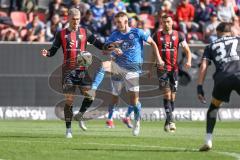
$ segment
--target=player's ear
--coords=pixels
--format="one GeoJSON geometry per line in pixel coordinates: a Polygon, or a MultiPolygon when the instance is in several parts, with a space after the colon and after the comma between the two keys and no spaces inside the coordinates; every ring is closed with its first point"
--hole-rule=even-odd
{"type": "Polygon", "coordinates": [[[128,24],[128,20],[125,20],[125,24],[128,24]]]}

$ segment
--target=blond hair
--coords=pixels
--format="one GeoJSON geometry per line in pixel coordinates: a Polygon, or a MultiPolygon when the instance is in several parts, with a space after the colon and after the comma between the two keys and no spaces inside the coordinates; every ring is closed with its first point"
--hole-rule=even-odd
{"type": "Polygon", "coordinates": [[[80,11],[76,8],[71,8],[68,13],[69,16],[79,16],[80,18],[81,14],[80,11]]]}

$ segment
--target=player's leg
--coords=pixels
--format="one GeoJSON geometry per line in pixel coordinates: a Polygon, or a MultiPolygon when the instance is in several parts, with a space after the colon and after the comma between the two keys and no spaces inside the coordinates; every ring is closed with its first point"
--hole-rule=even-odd
{"type": "Polygon", "coordinates": [[[221,100],[218,100],[214,98],[213,97],[211,103],[207,112],[207,120],[206,129],[205,144],[198,150],[203,151],[207,151],[211,149],[212,147],[212,138],[213,138],[212,136],[214,128],[216,123],[217,115],[219,108],[222,102],[221,100]]]}
{"type": "Polygon", "coordinates": [[[121,91],[123,86],[123,82],[121,77],[117,75],[112,75],[111,79],[112,95],[112,99],[111,103],[108,108],[108,118],[106,122],[106,126],[109,128],[115,128],[115,126],[113,121],[113,117],[114,111],[116,107],[118,104],[119,99],[118,97],[121,93],[121,91]]]}
{"type": "Polygon", "coordinates": [[[92,93],[91,90],[92,82],[91,78],[88,73],[87,71],[81,71],[82,77],[79,82],[79,88],[81,92],[81,93],[84,97],[82,104],[79,110],[79,112],[76,116],[76,118],[79,122],[79,126],[82,130],[86,131],[87,129],[84,122],[84,118],[83,116],[84,114],[91,105],[93,103],[94,97],[91,93],[92,93]]]}
{"type": "Polygon", "coordinates": [[[134,136],[138,136],[140,132],[140,128],[141,112],[141,103],[139,101],[139,91],[131,91],[130,89],[129,94],[130,100],[130,104],[133,108],[134,112],[134,119],[133,130],[133,134],[134,136]]]}
{"type": "Polygon", "coordinates": [[[163,100],[163,105],[165,110],[166,118],[164,126],[164,131],[168,132],[172,131],[170,129],[170,123],[173,123],[173,117],[171,103],[171,94],[172,96],[170,88],[166,87],[167,88],[163,89],[165,94],[164,93],[163,100]]]}
{"type": "Polygon", "coordinates": [[[73,106],[72,106],[75,96],[74,94],[76,89],[76,86],[74,86],[71,79],[68,74],[64,74],[66,75],[63,75],[63,83],[62,87],[65,98],[64,115],[66,126],[66,138],[72,138],[72,134],[71,125],[73,114],[73,109],[72,111],[73,106]]]}
{"type": "Polygon", "coordinates": [[[105,71],[103,66],[101,66],[95,75],[92,85],[92,89],[94,90],[98,90],[97,89],[103,80],[105,75],[105,71]]]}
{"type": "Polygon", "coordinates": [[[111,128],[115,128],[114,122],[113,120],[113,116],[115,109],[118,104],[119,99],[118,96],[119,95],[112,95],[112,99],[111,103],[108,108],[108,117],[106,123],[106,127],[111,128]]]}
{"type": "Polygon", "coordinates": [[[172,110],[171,103],[172,97],[171,84],[170,77],[169,73],[163,70],[157,70],[157,73],[159,81],[159,88],[160,90],[163,94],[163,105],[165,110],[166,118],[164,126],[164,131],[169,132],[170,130],[170,122],[174,121],[173,120],[172,110]]]}
{"type": "Polygon", "coordinates": [[[178,84],[178,79],[177,81],[178,77],[177,78],[178,74],[177,72],[171,72],[169,79],[170,77],[170,90],[171,94],[170,103],[171,116],[169,124],[169,128],[171,132],[175,132],[176,130],[176,125],[174,121],[173,112],[175,107],[175,103],[176,95],[178,84]]]}
{"type": "Polygon", "coordinates": [[[85,130],[86,132],[87,128],[84,122],[84,114],[91,105],[93,103],[94,97],[88,94],[90,93],[88,91],[91,89],[87,88],[81,87],[81,92],[83,96],[84,94],[84,100],[83,98],[82,104],[77,115],[76,114],[76,118],[79,122],[79,126],[84,132],[85,130]]]}
{"type": "Polygon", "coordinates": [[[127,72],[125,76],[124,74],[124,81],[126,89],[128,92],[130,100],[129,104],[133,107],[134,115],[133,135],[136,136],[138,136],[140,132],[140,128],[141,110],[141,103],[139,101],[139,73],[137,72],[127,72]]]}
{"type": "Polygon", "coordinates": [[[222,102],[229,102],[230,97],[232,90],[233,90],[237,87],[236,86],[240,85],[240,80],[236,80],[235,77],[230,76],[232,77],[227,78],[219,83],[215,84],[217,83],[215,82],[213,91],[212,96],[213,97],[211,103],[207,112],[207,120],[206,129],[205,144],[198,150],[203,151],[207,151],[211,149],[212,147],[213,132],[216,122],[218,111],[220,106],[222,102]]]}
{"type": "Polygon", "coordinates": [[[126,113],[124,118],[122,120],[125,125],[129,128],[132,128],[133,126],[131,122],[131,118],[130,117],[132,112],[134,111],[134,107],[131,105],[129,105],[126,113]]]}

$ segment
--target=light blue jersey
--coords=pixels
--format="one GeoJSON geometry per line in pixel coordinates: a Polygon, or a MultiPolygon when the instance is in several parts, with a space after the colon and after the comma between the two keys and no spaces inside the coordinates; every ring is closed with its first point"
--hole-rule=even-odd
{"type": "Polygon", "coordinates": [[[109,38],[107,42],[108,43],[110,43],[118,41],[122,41],[122,42],[119,46],[123,52],[123,55],[118,56],[114,54],[113,55],[115,58],[115,62],[120,66],[128,70],[133,71],[141,72],[141,68],[143,61],[143,45],[144,41],[146,42],[149,36],[150,35],[146,35],[142,29],[135,28],[131,28],[129,32],[127,33],[123,33],[117,30],[112,33],[109,38]]]}

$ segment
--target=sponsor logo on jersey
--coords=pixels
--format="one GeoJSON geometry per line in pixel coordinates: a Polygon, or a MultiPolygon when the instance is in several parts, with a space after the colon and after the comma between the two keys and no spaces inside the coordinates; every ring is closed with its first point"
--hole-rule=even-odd
{"type": "Polygon", "coordinates": [[[135,38],[134,35],[135,34],[130,34],[129,36],[129,40],[130,38],[131,40],[135,38]]]}
{"type": "Polygon", "coordinates": [[[83,37],[83,35],[78,35],[78,38],[81,40],[83,37]]]}

